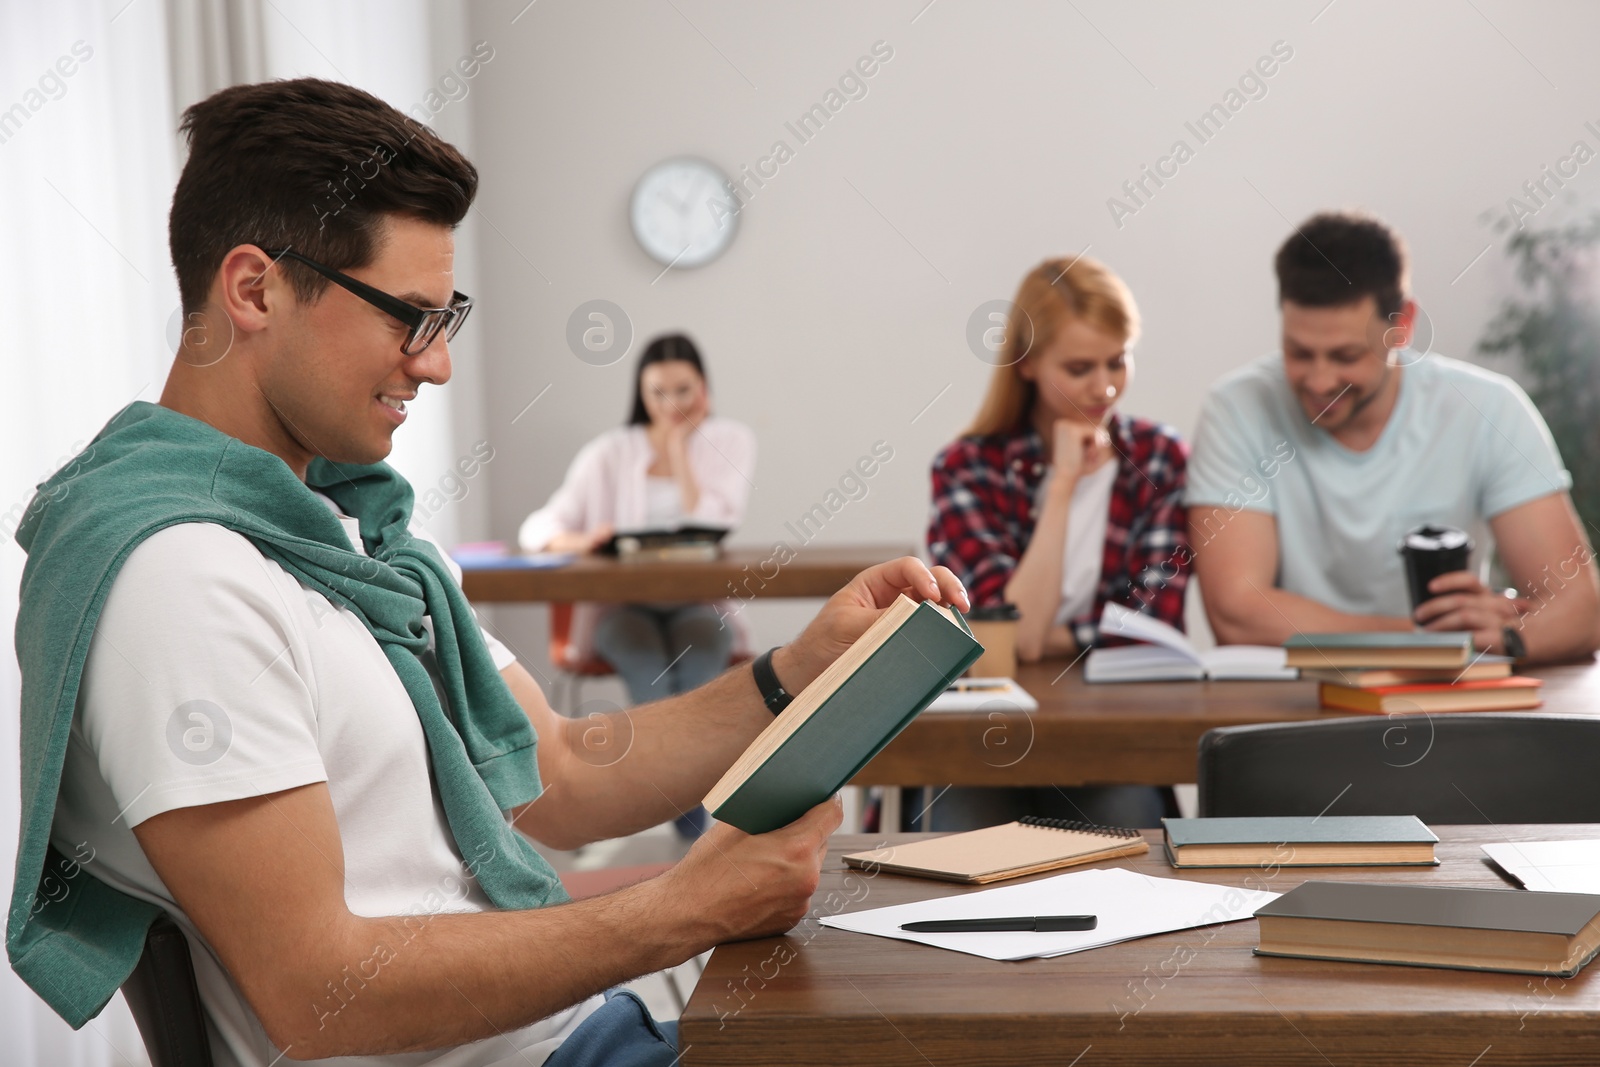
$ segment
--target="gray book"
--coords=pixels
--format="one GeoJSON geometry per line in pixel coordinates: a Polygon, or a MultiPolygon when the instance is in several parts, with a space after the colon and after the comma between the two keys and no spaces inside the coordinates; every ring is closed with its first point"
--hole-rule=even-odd
{"type": "Polygon", "coordinates": [[[1261,929],[1258,955],[1574,976],[1600,949],[1600,895],[1395,884],[1368,884],[1311,881],[1291,890],[1255,913],[1261,929]]]}
{"type": "Polygon", "coordinates": [[[1438,839],[1415,815],[1386,816],[1259,817],[1163,819],[1168,859],[1174,867],[1437,865],[1433,850],[1438,839]]]}

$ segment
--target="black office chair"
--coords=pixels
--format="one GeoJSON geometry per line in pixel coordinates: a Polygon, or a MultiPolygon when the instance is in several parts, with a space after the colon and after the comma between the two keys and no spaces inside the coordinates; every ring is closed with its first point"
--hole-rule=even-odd
{"type": "Polygon", "coordinates": [[[179,927],[164,914],[150,926],[141,960],[120,988],[137,1024],[153,1067],[212,1067],[213,1063],[207,1029],[187,940],[179,927]]]}
{"type": "Polygon", "coordinates": [[[1199,745],[1198,788],[1200,816],[1265,816],[1414,814],[1428,824],[1600,822],[1600,717],[1463,713],[1431,715],[1379,716],[1217,728],[1206,732],[1199,745]]]}

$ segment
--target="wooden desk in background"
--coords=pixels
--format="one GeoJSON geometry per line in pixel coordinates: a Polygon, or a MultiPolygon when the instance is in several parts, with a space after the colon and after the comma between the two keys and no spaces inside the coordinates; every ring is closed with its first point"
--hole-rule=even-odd
{"type": "Polygon", "coordinates": [[[733,597],[828,598],[862,570],[899,556],[916,554],[912,548],[891,545],[801,547],[790,562],[780,566],[772,561],[771,549],[731,548],[712,561],[626,562],[607,556],[583,556],[562,567],[546,569],[507,567],[475,567],[464,572],[463,587],[469,600],[479,603],[554,602],[657,602],[706,601],[733,597]]]}
{"type": "MultiPolygon", "coordinates": [[[[1259,925],[1253,920],[1156,936],[1052,959],[998,962],[912,943],[823,928],[809,918],[789,935],[717,947],[681,1019],[680,1037],[685,1067],[764,1064],[903,1065],[910,1067],[1014,1064],[1149,1065],[1447,1065],[1455,1066],[1600,1064],[1600,962],[1568,980],[1498,973],[1255,957],[1259,925]]],[[[1439,868],[1340,868],[1171,870],[1152,830],[1150,855],[1106,863],[1156,875],[1243,886],[1252,875],[1268,889],[1282,892],[1308,879],[1507,886],[1483,861],[1479,845],[1496,841],[1600,837],[1598,825],[1439,827],[1439,868]]],[[[859,910],[967,892],[975,889],[883,873],[845,872],[840,855],[878,845],[882,838],[835,837],[813,905],[812,916],[859,910]]]]}
{"type": "MultiPolygon", "coordinates": [[[[1174,784],[1195,782],[1198,741],[1211,727],[1349,716],[1346,712],[1320,710],[1315,682],[1179,682],[1087,684],[1079,665],[1062,675],[1063,663],[1021,666],[1017,681],[1040,702],[1037,713],[924,713],[851,780],[853,785],[987,785],[1174,784]]],[[[1544,707],[1526,713],[1600,715],[1600,663],[1539,668],[1528,673],[1544,679],[1544,707]]]]}

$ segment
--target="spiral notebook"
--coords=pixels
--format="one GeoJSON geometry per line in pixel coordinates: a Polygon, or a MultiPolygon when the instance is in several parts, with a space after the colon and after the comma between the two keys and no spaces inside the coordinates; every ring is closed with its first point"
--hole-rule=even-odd
{"type": "Polygon", "coordinates": [[[1074,821],[1030,816],[1007,824],[853,854],[843,857],[849,866],[968,884],[982,884],[1074,865],[1145,853],[1150,849],[1139,830],[1074,821]]]}

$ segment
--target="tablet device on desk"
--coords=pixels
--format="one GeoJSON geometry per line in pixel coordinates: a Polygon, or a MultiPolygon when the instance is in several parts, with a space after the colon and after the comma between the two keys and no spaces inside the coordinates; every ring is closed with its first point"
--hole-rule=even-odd
{"type": "Polygon", "coordinates": [[[730,531],[726,528],[690,525],[671,528],[660,528],[619,531],[597,549],[600,553],[624,559],[713,559],[717,557],[720,543],[730,531]]]}

